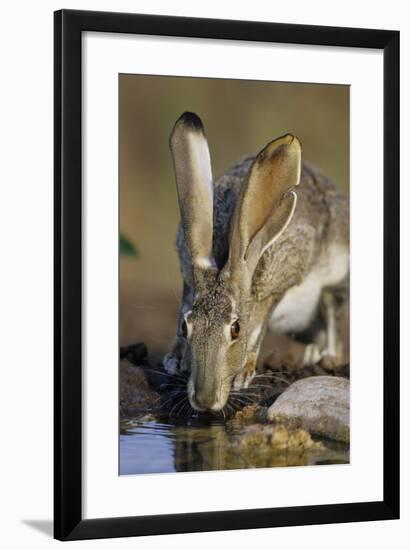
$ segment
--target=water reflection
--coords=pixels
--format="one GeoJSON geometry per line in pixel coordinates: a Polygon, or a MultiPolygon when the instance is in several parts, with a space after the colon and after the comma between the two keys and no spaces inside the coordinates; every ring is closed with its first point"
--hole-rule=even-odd
{"type": "Polygon", "coordinates": [[[290,466],[316,464],[336,464],[349,462],[349,449],[329,443],[309,449],[289,450],[272,446],[268,437],[263,435],[263,427],[259,433],[256,429],[250,437],[243,426],[232,423],[225,424],[222,420],[208,420],[204,422],[198,418],[183,424],[178,424],[148,419],[142,420],[125,420],[121,422],[120,443],[120,475],[150,473],[157,473],[254,468],[281,466],[290,466]]]}

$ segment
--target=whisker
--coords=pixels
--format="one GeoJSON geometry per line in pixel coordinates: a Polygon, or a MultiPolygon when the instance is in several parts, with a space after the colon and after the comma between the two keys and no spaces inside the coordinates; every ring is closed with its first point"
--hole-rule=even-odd
{"type": "Polygon", "coordinates": [[[241,390],[233,390],[230,392],[231,394],[246,395],[253,395],[251,394],[257,395],[256,393],[251,391],[252,389],[252,387],[249,387],[249,388],[241,390]]]}
{"type": "Polygon", "coordinates": [[[186,389],[186,384],[175,384],[163,382],[163,386],[171,388],[179,388],[186,389]]]}
{"type": "Polygon", "coordinates": [[[177,402],[171,409],[169,413],[170,417],[171,416],[176,407],[187,398],[186,397],[185,395],[181,400],[177,401],[177,402]]]}
{"type": "Polygon", "coordinates": [[[182,394],[186,393],[186,387],[183,387],[181,391],[179,388],[168,390],[170,391],[166,392],[168,395],[182,394]]]}
{"type": "Polygon", "coordinates": [[[176,416],[179,416],[186,405],[186,397],[185,397],[182,402],[181,406],[179,407],[175,413],[176,416]]]}
{"type": "Polygon", "coordinates": [[[250,396],[242,395],[238,393],[239,394],[230,394],[230,398],[235,399],[240,399],[242,400],[246,398],[250,398],[248,397],[250,396]]]}
{"type": "Polygon", "coordinates": [[[262,374],[258,374],[252,378],[274,378],[279,375],[282,374],[287,374],[286,371],[279,371],[277,372],[267,372],[262,374]]]}
{"type": "Polygon", "coordinates": [[[163,409],[168,403],[172,402],[180,397],[180,395],[184,392],[174,392],[174,394],[163,403],[161,405],[163,409]]]}
{"type": "Polygon", "coordinates": [[[182,408],[182,413],[186,415],[187,416],[189,415],[190,411],[190,405],[188,399],[187,401],[184,405],[183,410],[182,408]]]}
{"type": "MultiPolygon", "coordinates": [[[[290,385],[292,383],[288,380],[286,380],[286,379],[279,376],[274,376],[276,377],[272,378],[273,381],[277,381],[281,382],[286,385],[290,385]]],[[[264,387],[261,385],[257,384],[251,384],[251,386],[258,387],[264,387]]],[[[273,385],[268,385],[265,385],[265,387],[273,387],[273,385]]]]}
{"type": "Polygon", "coordinates": [[[178,411],[178,415],[182,416],[186,416],[187,412],[183,412],[188,410],[187,407],[187,398],[183,403],[181,407],[178,411]]]}
{"type": "Polygon", "coordinates": [[[229,406],[232,412],[233,415],[238,409],[235,407],[237,407],[234,403],[230,402],[226,405],[229,406]]]}
{"type": "Polygon", "coordinates": [[[253,404],[254,402],[255,401],[248,400],[244,400],[237,397],[234,397],[232,401],[230,402],[236,407],[235,411],[241,410],[245,407],[253,404]]]}
{"type": "Polygon", "coordinates": [[[171,396],[162,403],[162,407],[166,407],[168,404],[169,403],[174,403],[176,399],[178,399],[184,395],[183,392],[174,392],[171,396]]]}
{"type": "Polygon", "coordinates": [[[171,378],[172,378],[172,375],[171,375],[165,371],[162,371],[149,367],[144,370],[148,373],[150,373],[157,374],[171,378]]]}
{"type": "Polygon", "coordinates": [[[250,398],[248,399],[255,398],[259,398],[260,396],[260,394],[253,392],[246,393],[242,393],[238,392],[239,393],[234,393],[230,394],[232,395],[244,398],[250,398]]]}
{"type": "Polygon", "coordinates": [[[257,388],[263,388],[274,389],[272,385],[266,384],[252,384],[252,387],[257,388]]]}
{"type": "Polygon", "coordinates": [[[238,407],[239,408],[243,408],[250,405],[256,404],[260,401],[256,400],[248,399],[245,400],[238,397],[234,397],[232,402],[235,403],[238,407]]]}
{"type": "Polygon", "coordinates": [[[247,405],[250,402],[240,400],[235,398],[232,398],[231,403],[235,404],[236,402],[236,406],[239,408],[243,408],[242,407],[247,405]]]}
{"type": "Polygon", "coordinates": [[[162,371],[157,369],[149,368],[144,369],[148,372],[149,372],[165,376],[171,379],[175,379],[176,378],[188,381],[188,376],[181,374],[177,373],[173,374],[170,374],[165,371],[162,371]]]}
{"type": "Polygon", "coordinates": [[[242,403],[236,402],[238,403],[233,403],[232,406],[234,407],[234,411],[235,413],[243,409],[245,405],[246,404],[242,403]]]}

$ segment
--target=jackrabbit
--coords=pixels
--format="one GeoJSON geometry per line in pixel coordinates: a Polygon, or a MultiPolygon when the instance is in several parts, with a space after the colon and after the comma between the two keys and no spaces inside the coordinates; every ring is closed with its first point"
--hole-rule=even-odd
{"type": "Polygon", "coordinates": [[[303,331],[308,328],[325,294],[326,298],[326,345],[321,347],[313,342],[306,347],[305,364],[313,364],[326,356],[336,356],[337,341],[332,303],[332,288],[347,279],[349,268],[349,243],[348,204],[344,195],[336,189],[330,180],[310,165],[302,162],[301,144],[297,138],[289,134],[272,141],[254,157],[245,157],[217,181],[213,182],[209,150],[202,122],[196,114],[186,112],[176,122],[170,137],[170,147],[174,164],[181,220],[177,236],[177,246],[183,278],[183,296],[175,343],[171,352],[164,358],[164,368],[170,373],[185,371],[190,373],[187,388],[189,401],[193,409],[219,411],[225,406],[232,388],[236,390],[248,386],[254,375],[261,342],[267,329],[283,333],[303,331]]]}

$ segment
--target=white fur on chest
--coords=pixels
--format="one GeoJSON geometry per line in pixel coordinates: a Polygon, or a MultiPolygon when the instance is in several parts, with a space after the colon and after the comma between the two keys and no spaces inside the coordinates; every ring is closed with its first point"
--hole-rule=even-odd
{"type": "Polygon", "coordinates": [[[300,285],[290,288],[286,293],[275,309],[269,322],[269,326],[270,330],[280,333],[289,332],[299,332],[307,329],[317,308],[323,287],[335,285],[341,282],[348,273],[348,251],[343,247],[339,245],[331,249],[330,253],[321,259],[317,265],[313,268],[300,285]]]}

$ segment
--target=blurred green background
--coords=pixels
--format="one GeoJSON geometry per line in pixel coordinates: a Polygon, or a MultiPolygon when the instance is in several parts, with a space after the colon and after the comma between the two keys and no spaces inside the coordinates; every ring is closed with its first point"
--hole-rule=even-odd
{"type": "Polygon", "coordinates": [[[179,217],[172,162],[168,147],[168,137],[175,121],[185,111],[193,111],[201,117],[208,137],[214,176],[218,177],[244,154],[256,154],[269,141],[286,133],[293,133],[301,140],[304,158],[317,165],[343,189],[348,193],[349,179],[349,86],[312,84],[130,75],[119,75],[120,231],[131,241],[138,251],[138,257],[120,256],[120,344],[124,345],[138,341],[145,341],[154,359],[160,360],[162,354],[169,350],[176,328],[176,319],[182,283],[174,244],[179,217]]]}

